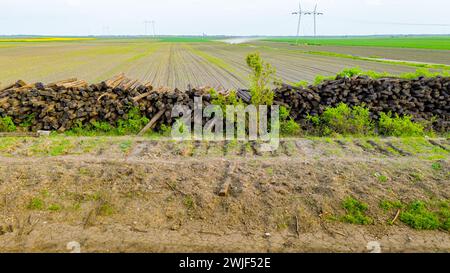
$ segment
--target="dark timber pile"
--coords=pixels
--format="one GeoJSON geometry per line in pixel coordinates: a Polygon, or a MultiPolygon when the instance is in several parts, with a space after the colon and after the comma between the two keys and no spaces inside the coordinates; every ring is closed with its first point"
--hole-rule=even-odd
{"type": "Polygon", "coordinates": [[[364,105],[369,108],[373,117],[378,118],[380,112],[391,113],[402,115],[411,115],[416,120],[428,120],[437,119],[434,127],[440,131],[447,131],[450,126],[450,78],[446,77],[425,78],[421,77],[413,80],[393,78],[373,79],[366,76],[359,76],[351,78],[338,77],[334,80],[326,81],[316,86],[300,87],[285,85],[275,90],[275,100],[291,108],[291,117],[298,121],[305,120],[308,114],[313,115],[321,114],[326,107],[334,107],[342,102],[350,106],[364,105]]]}
{"type": "MultiPolygon", "coordinates": [[[[16,124],[31,123],[30,130],[55,130],[64,131],[70,129],[78,122],[104,121],[114,125],[120,119],[127,119],[127,113],[131,107],[138,107],[143,115],[151,119],[162,114],[155,125],[170,124],[174,121],[170,118],[173,105],[179,103],[193,107],[193,97],[202,96],[205,105],[209,103],[208,88],[181,90],[155,89],[149,84],[144,84],[127,78],[122,74],[101,83],[92,85],[76,79],[71,79],[45,85],[41,83],[28,85],[21,80],[0,90],[0,116],[10,116],[16,124]]],[[[300,87],[285,85],[275,89],[275,103],[291,107],[291,115],[296,121],[303,122],[308,115],[321,114],[327,106],[336,106],[341,102],[352,106],[365,104],[370,110],[376,119],[379,112],[392,112],[401,115],[411,115],[417,120],[429,120],[436,119],[435,128],[441,131],[448,131],[450,123],[450,78],[439,77],[431,78],[421,78],[410,80],[393,78],[373,79],[363,76],[349,78],[336,78],[316,86],[300,87]]],[[[245,101],[250,101],[249,93],[240,89],[237,95],[245,101]]]]}
{"type": "Polygon", "coordinates": [[[41,130],[57,130],[62,132],[71,128],[78,122],[84,123],[95,121],[108,122],[114,126],[119,119],[127,120],[127,114],[132,107],[138,107],[143,115],[151,118],[160,112],[164,112],[157,124],[172,124],[171,111],[174,105],[178,103],[193,107],[194,97],[204,95],[207,88],[199,89],[190,89],[186,91],[163,89],[154,90],[150,84],[142,84],[137,81],[129,79],[122,74],[99,84],[88,85],[86,82],[75,79],[71,79],[45,85],[41,83],[29,85],[22,81],[0,90],[0,116],[10,116],[17,125],[28,121],[32,123],[30,129],[34,131],[41,130]]]}

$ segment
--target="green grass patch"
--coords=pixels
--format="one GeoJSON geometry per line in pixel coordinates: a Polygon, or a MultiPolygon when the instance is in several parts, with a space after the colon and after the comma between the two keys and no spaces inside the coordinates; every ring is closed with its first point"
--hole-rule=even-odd
{"type": "Polygon", "coordinates": [[[27,207],[28,209],[33,210],[43,210],[45,205],[44,201],[41,199],[37,197],[35,197],[31,199],[27,207]]]}
{"type": "Polygon", "coordinates": [[[119,146],[122,152],[124,153],[128,153],[130,150],[132,146],[133,142],[131,140],[127,140],[119,144],[119,146]]]}
{"type": "Polygon", "coordinates": [[[158,41],[162,42],[175,43],[196,43],[211,42],[217,39],[217,38],[210,37],[192,36],[174,36],[170,37],[160,37],[159,36],[158,41]]]}
{"type": "Polygon", "coordinates": [[[184,206],[190,211],[194,210],[196,208],[196,204],[195,200],[192,195],[188,195],[184,197],[183,202],[184,206]]]}
{"type": "Polygon", "coordinates": [[[386,73],[388,72],[377,72],[369,70],[363,70],[358,67],[354,67],[352,68],[346,68],[339,72],[333,76],[329,76],[317,75],[314,81],[314,85],[318,85],[328,80],[334,80],[338,77],[346,77],[363,76],[367,76],[373,79],[377,79],[389,77],[393,77],[403,79],[416,79],[420,77],[425,77],[430,78],[439,76],[446,77],[450,77],[450,72],[446,71],[431,71],[426,68],[419,68],[414,72],[408,72],[397,75],[386,73]]]}
{"type": "MultiPolygon", "coordinates": [[[[352,37],[344,38],[340,37],[334,38],[300,38],[298,44],[309,45],[346,46],[360,46],[383,47],[406,48],[432,49],[439,50],[450,50],[450,36],[404,36],[382,37],[369,36],[367,37],[352,37]]],[[[267,41],[284,42],[293,44],[296,43],[297,38],[280,37],[282,38],[272,38],[266,39],[267,41]]]]}
{"type": "Polygon", "coordinates": [[[374,175],[378,180],[381,183],[385,183],[390,179],[385,175],[383,175],[379,173],[375,173],[375,175],[374,175]]]}
{"type": "Polygon", "coordinates": [[[399,201],[394,201],[384,200],[380,202],[380,207],[386,211],[390,211],[392,209],[401,210],[399,218],[402,222],[414,229],[421,230],[431,230],[442,229],[450,231],[450,200],[442,200],[426,202],[419,200],[415,200],[407,204],[405,204],[399,201]]]}
{"type": "Polygon", "coordinates": [[[12,132],[16,131],[17,127],[15,125],[13,121],[10,117],[6,116],[4,117],[0,117],[0,132],[12,132]]]}
{"type": "Polygon", "coordinates": [[[388,211],[392,209],[402,209],[406,206],[403,203],[397,200],[395,201],[386,200],[382,200],[380,203],[380,208],[381,208],[386,211],[388,211]]]}
{"type": "Polygon", "coordinates": [[[433,212],[429,210],[424,202],[420,201],[415,201],[408,205],[406,210],[400,214],[400,220],[411,227],[415,229],[424,230],[429,230],[438,229],[440,226],[440,222],[438,216],[433,212]]]}
{"type": "Polygon", "coordinates": [[[108,202],[104,202],[99,206],[98,211],[98,215],[103,216],[110,216],[115,213],[115,209],[113,205],[108,202]]]}
{"type": "MultiPolygon", "coordinates": [[[[400,60],[396,60],[382,59],[370,57],[366,57],[347,54],[338,53],[325,51],[326,52],[320,51],[306,51],[302,53],[313,55],[341,58],[349,59],[366,61],[389,64],[398,65],[408,66],[420,68],[435,69],[449,70],[450,66],[443,64],[432,64],[426,63],[412,62],[400,60]]],[[[447,71],[443,73],[448,73],[447,71]]]]}
{"type": "Polygon", "coordinates": [[[343,201],[342,206],[345,210],[346,214],[339,219],[344,222],[353,224],[364,225],[368,225],[373,223],[373,219],[367,215],[366,214],[368,209],[368,205],[359,201],[352,197],[348,197],[343,201]]]}
{"type": "Polygon", "coordinates": [[[59,139],[61,140],[54,141],[50,147],[48,154],[51,156],[58,156],[62,155],[67,154],[69,150],[73,147],[72,143],[67,139],[59,139]]]}
{"type": "Polygon", "coordinates": [[[432,167],[432,169],[437,171],[442,169],[442,165],[438,162],[434,162],[436,163],[433,163],[431,167],[432,167]]]}
{"type": "Polygon", "coordinates": [[[62,210],[62,206],[58,204],[52,204],[46,209],[53,212],[57,212],[62,210]]]}
{"type": "Polygon", "coordinates": [[[0,43],[19,43],[40,42],[64,42],[83,41],[88,41],[97,39],[95,38],[73,37],[31,37],[29,38],[0,38],[0,43]]]}

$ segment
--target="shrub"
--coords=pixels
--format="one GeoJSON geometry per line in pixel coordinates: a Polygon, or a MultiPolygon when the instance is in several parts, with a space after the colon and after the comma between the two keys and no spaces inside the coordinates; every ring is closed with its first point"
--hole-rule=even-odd
{"type": "Polygon", "coordinates": [[[280,130],[281,134],[286,136],[291,135],[296,135],[300,133],[300,125],[293,120],[290,116],[290,112],[289,111],[286,107],[282,106],[279,108],[280,122],[280,130]]]}
{"type": "Polygon", "coordinates": [[[210,89],[209,93],[211,96],[211,102],[213,105],[217,105],[221,107],[224,114],[226,113],[226,106],[231,105],[235,106],[242,105],[243,105],[243,103],[241,99],[239,99],[235,90],[231,90],[228,96],[223,96],[225,95],[219,93],[214,89],[210,89]]]}
{"type": "Polygon", "coordinates": [[[373,123],[370,117],[369,109],[361,106],[356,106],[352,108],[341,102],[337,107],[330,107],[326,109],[320,117],[307,117],[315,126],[321,126],[323,136],[335,133],[346,135],[369,135],[373,133],[373,123]]]}
{"type": "Polygon", "coordinates": [[[13,132],[17,129],[14,123],[10,117],[6,116],[2,118],[0,116],[0,132],[13,132]]]}
{"type": "Polygon", "coordinates": [[[252,104],[256,105],[272,105],[274,97],[274,94],[270,86],[270,84],[276,80],[275,77],[276,70],[268,63],[263,61],[259,53],[251,53],[246,58],[246,62],[252,72],[250,76],[251,83],[250,90],[252,97],[252,104]]]}
{"type": "Polygon", "coordinates": [[[122,119],[118,121],[118,126],[117,128],[118,134],[134,134],[139,132],[145,125],[149,123],[150,120],[146,117],[141,115],[140,110],[140,109],[136,107],[132,107],[134,108],[131,108],[127,115],[127,119],[123,120],[122,119]]]}
{"type": "Polygon", "coordinates": [[[381,112],[378,124],[379,132],[380,134],[388,136],[394,136],[398,137],[403,136],[420,136],[424,135],[424,127],[422,124],[411,121],[412,117],[407,115],[400,117],[396,114],[393,118],[391,111],[387,114],[381,112]]]}

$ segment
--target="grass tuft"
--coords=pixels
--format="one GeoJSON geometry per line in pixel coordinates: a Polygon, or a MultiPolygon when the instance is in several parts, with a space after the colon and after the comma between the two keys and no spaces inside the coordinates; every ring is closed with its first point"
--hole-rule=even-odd
{"type": "Polygon", "coordinates": [[[341,217],[341,220],[348,223],[362,225],[368,225],[373,223],[373,219],[370,217],[366,215],[366,213],[368,209],[368,205],[357,200],[352,197],[348,197],[343,201],[342,206],[346,211],[347,214],[341,217]]]}

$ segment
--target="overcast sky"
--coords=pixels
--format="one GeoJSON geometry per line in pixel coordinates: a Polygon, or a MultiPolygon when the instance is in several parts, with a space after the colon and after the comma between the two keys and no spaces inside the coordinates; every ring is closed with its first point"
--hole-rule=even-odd
{"type": "MultiPolygon", "coordinates": [[[[298,8],[298,0],[0,0],[0,35],[32,34],[37,35],[141,35],[145,33],[144,20],[156,20],[156,34],[171,35],[198,35],[204,33],[211,35],[296,35],[297,18],[290,13],[298,8]]],[[[312,10],[317,1],[320,10],[326,14],[318,18],[318,35],[409,34],[450,34],[450,0],[302,0],[302,7],[306,10],[312,10]]],[[[302,35],[313,35],[313,18],[309,16],[303,19],[302,35]]]]}

